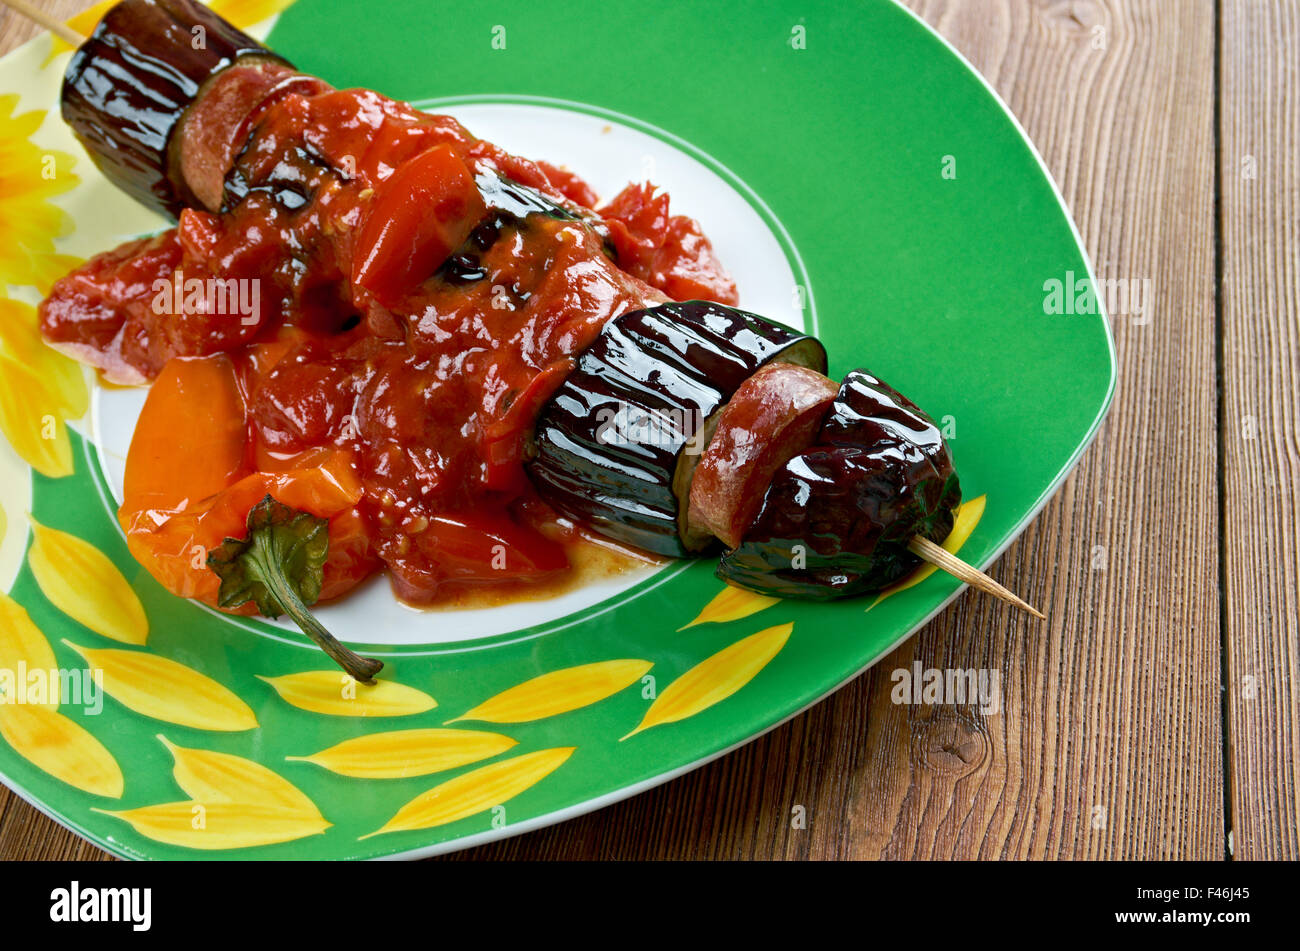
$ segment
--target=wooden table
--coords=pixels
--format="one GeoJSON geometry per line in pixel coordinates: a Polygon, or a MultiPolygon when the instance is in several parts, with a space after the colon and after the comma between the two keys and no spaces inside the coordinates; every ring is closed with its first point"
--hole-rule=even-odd
{"type": "MultiPolygon", "coordinates": [[[[1300,222],[1300,0],[907,0],[993,83],[1041,151],[1074,214],[1099,277],[1151,280],[1150,320],[1115,319],[1120,384],[1111,414],[1081,465],[992,573],[1052,614],[1042,626],[986,597],[965,597],[867,674],[780,729],[688,776],[587,817],[449,857],[479,858],[1300,858],[1300,624],[1297,591],[1300,449],[1297,445],[1300,266],[1296,238],[1300,222]],[[893,705],[888,672],[917,659],[927,667],[995,668],[1002,674],[1004,709],[988,718],[970,708],[893,705]],[[804,806],[807,828],[791,828],[794,807],[804,806]]],[[[98,858],[101,853],[0,788],[0,858],[98,858]]],[[[0,11],[0,53],[31,37],[33,27],[0,11]]],[[[48,0],[42,5],[62,17],[89,5],[83,0],[48,0]]]]}

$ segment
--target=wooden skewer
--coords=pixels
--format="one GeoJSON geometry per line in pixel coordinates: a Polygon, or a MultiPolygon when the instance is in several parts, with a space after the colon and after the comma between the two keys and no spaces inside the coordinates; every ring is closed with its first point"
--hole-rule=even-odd
{"type": "Polygon", "coordinates": [[[1045,615],[990,577],[923,536],[918,535],[913,537],[908,546],[910,551],[927,562],[980,590],[990,594],[1027,612],[1040,619],[1046,620],[1045,615]]]}
{"type": "Polygon", "coordinates": [[[79,47],[86,37],[78,33],[66,24],[54,18],[45,12],[35,7],[27,0],[0,0],[4,4],[49,30],[53,34],[75,48],[79,47]]]}
{"type": "Polygon", "coordinates": [[[909,550],[918,557],[976,588],[992,595],[1025,611],[1040,619],[1046,620],[1046,616],[990,577],[923,536],[918,535],[913,537],[908,546],[909,550]]]}

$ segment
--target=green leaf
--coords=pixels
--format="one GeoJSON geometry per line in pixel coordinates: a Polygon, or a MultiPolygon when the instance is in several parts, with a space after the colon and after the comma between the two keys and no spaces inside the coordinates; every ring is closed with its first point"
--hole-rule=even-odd
{"type": "Polygon", "coordinates": [[[276,579],[285,579],[304,606],[315,604],[321,590],[324,564],[328,553],[328,521],[294,509],[277,501],[269,494],[249,511],[247,519],[248,535],[245,539],[228,538],[208,555],[207,564],[222,579],[217,600],[222,608],[233,608],[253,600],[265,617],[275,618],[289,610],[274,593],[276,579]]]}
{"type": "Polygon", "coordinates": [[[250,510],[247,517],[248,536],[243,539],[228,538],[208,553],[207,564],[221,579],[218,597],[219,607],[234,608],[253,600],[262,614],[270,619],[286,614],[347,672],[360,682],[370,683],[384,664],[376,660],[359,656],[336,640],[306,608],[319,598],[329,545],[328,520],[292,508],[267,495],[250,510]]]}

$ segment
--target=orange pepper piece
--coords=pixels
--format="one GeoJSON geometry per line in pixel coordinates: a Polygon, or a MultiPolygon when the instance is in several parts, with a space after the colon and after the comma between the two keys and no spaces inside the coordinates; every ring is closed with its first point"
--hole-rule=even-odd
{"type": "Polygon", "coordinates": [[[243,473],[247,436],[245,410],[232,362],[225,354],[206,357],[173,359],[164,366],[148,395],[128,451],[124,489],[124,508],[133,509],[151,508],[177,510],[198,503],[228,487],[243,473]]]}
{"type": "MultiPolygon", "coordinates": [[[[150,390],[128,453],[123,504],[118,513],[131,553],[150,574],[174,594],[215,605],[221,581],[206,565],[206,554],[226,537],[245,537],[248,511],[268,493],[286,505],[330,520],[331,549],[325,568],[324,597],[337,597],[374,570],[377,564],[370,552],[365,522],[356,508],[363,491],[348,451],[325,447],[302,454],[294,468],[278,472],[249,472],[246,462],[247,434],[245,410],[233,363],[225,355],[170,360],[150,390]]],[[[253,613],[251,604],[238,613],[253,613]]]]}

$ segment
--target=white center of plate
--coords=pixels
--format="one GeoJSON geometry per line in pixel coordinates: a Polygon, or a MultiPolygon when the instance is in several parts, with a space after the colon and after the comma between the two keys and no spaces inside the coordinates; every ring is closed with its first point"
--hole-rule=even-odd
{"type": "MultiPolygon", "coordinates": [[[[608,116],[555,106],[530,103],[479,102],[432,107],[427,110],[451,114],[475,134],[512,152],[568,168],[587,181],[607,201],[629,182],[648,180],[670,192],[672,211],[696,218],[739,287],[742,307],[796,328],[804,328],[801,293],[781,241],[742,192],[731,175],[707,157],[699,157],[663,137],[608,116]]],[[[342,640],[370,644],[425,645],[485,638],[551,622],[578,614],[634,586],[656,572],[671,568],[636,569],[544,600],[458,610],[419,611],[397,602],[384,579],[374,579],[337,603],[318,606],[317,615],[342,640]]],[[[146,395],[145,389],[95,388],[91,433],[115,503],[121,503],[126,452],[146,395]]]]}

